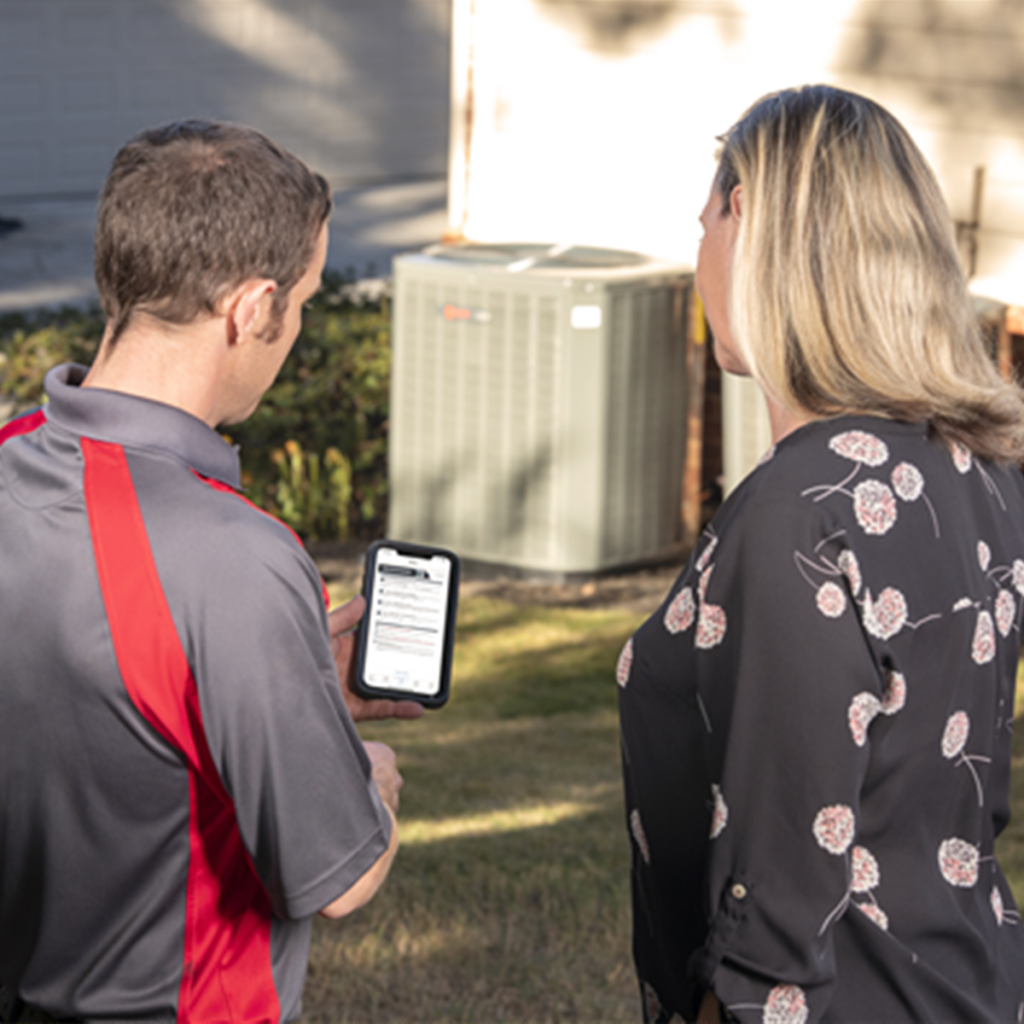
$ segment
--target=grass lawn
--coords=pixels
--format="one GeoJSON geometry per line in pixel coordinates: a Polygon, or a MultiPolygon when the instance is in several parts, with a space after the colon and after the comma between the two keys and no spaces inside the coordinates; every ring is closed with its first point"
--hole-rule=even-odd
{"type": "MultiPolygon", "coordinates": [[[[387,741],[396,751],[406,781],[401,808],[402,847],[387,883],[371,904],[343,922],[315,921],[303,1016],[308,1022],[629,1022],[640,1018],[629,947],[628,850],[622,810],[614,666],[620,647],[648,613],[611,608],[552,607],[480,596],[462,600],[450,705],[415,722],[362,726],[364,738],[387,741]]],[[[1020,903],[1024,900],[1024,725],[1015,738],[1014,819],[997,851],[1020,903]]]]}
{"type": "Polygon", "coordinates": [[[343,922],[316,921],[303,1013],[307,1021],[636,1021],[639,1008],[629,952],[628,847],[623,823],[614,667],[621,645],[645,616],[613,609],[554,608],[479,597],[461,603],[452,699],[446,708],[417,721],[380,723],[360,728],[365,738],[384,740],[396,750],[405,781],[401,809],[402,847],[387,883],[370,905],[343,922]]]}

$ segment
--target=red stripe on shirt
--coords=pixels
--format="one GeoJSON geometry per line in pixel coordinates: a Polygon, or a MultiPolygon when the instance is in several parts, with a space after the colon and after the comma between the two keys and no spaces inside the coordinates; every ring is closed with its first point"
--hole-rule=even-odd
{"type": "Polygon", "coordinates": [[[45,413],[41,408],[32,412],[24,414],[9,422],[0,429],[0,445],[13,437],[32,432],[42,426],[46,421],[45,413]]]}
{"type": "Polygon", "coordinates": [[[250,862],[239,833],[232,802],[215,767],[207,744],[196,684],[176,630],[156,568],[125,454],[120,446],[83,438],[84,489],[98,573],[119,670],[133,703],[151,726],[184,756],[190,773],[190,845],[183,960],[177,1019],[181,1024],[218,1021],[247,1022],[279,1021],[280,1008],[271,969],[269,900],[250,862]]]}

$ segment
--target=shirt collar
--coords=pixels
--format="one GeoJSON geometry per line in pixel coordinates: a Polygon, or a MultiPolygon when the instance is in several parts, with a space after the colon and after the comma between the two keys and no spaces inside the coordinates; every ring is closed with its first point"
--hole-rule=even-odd
{"type": "Polygon", "coordinates": [[[64,364],[49,371],[43,384],[49,400],[44,410],[48,421],[75,434],[132,448],[150,449],[166,453],[184,462],[201,475],[240,489],[240,465],[237,447],[228,445],[218,433],[198,418],[174,406],[127,394],[99,388],[83,388],[79,386],[86,376],[87,368],[74,364],[64,364]]]}

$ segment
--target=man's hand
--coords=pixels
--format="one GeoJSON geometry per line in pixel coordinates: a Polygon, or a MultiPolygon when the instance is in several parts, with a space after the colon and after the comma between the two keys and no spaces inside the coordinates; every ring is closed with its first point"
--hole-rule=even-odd
{"type": "Polygon", "coordinates": [[[364,745],[371,764],[372,776],[382,800],[396,816],[399,808],[399,794],[403,784],[403,780],[397,769],[396,758],[392,749],[385,744],[374,741],[365,741],[364,745]]]}
{"type": "Polygon", "coordinates": [[[345,604],[329,613],[328,618],[332,649],[345,702],[354,721],[365,721],[374,719],[397,718],[411,719],[420,717],[425,711],[421,705],[412,701],[366,700],[353,691],[353,665],[356,639],[354,630],[365,610],[365,599],[359,594],[345,604]]]}

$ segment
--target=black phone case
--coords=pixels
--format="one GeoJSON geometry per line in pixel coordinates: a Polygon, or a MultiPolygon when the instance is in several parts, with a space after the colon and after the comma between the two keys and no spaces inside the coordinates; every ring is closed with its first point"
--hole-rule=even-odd
{"type": "Polygon", "coordinates": [[[449,696],[460,573],[459,557],[447,549],[384,539],[374,541],[367,550],[364,566],[362,593],[366,602],[366,611],[359,627],[354,680],[354,692],[367,699],[411,700],[429,709],[441,708],[447,701],[449,696]],[[442,658],[440,688],[436,695],[424,695],[373,687],[362,681],[365,663],[372,584],[375,575],[371,570],[375,563],[377,549],[387,546],[401,553],[421,556],[443,555],[451,561],[452,569],[449,592],[444,645],[442,658]]]}

